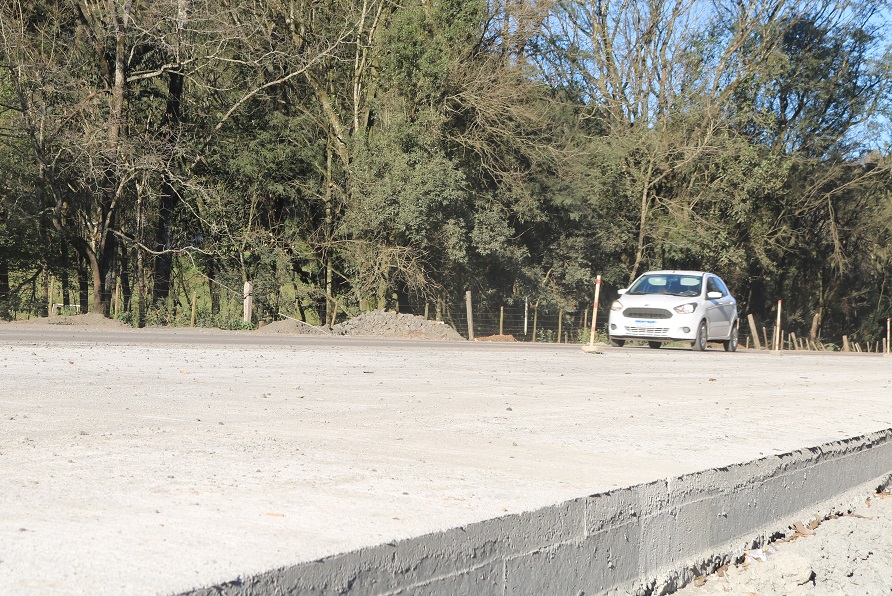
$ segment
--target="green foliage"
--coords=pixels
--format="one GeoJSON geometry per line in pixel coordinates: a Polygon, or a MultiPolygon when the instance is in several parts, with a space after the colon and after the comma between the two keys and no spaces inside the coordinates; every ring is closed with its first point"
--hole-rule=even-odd
{"type": "Polygon", "coordinates": [[[108,5],[11,1],[0,8],[9,38],[0,54],[0,315],[42,307],[35,276],[87,273],[90,293],[107,301],[117,282],[143,295],[147,325],[190,325],[189,293],[200,284],[212,284],[195,324],[230,329],[246,325],[231,313],[246,279],[254,283],[255,319],[291,316],[330,321],[333,313],[437,299],[454,303],[470,287],[483,302],[502,305],[523,296],[554,309],[577,313],[592,300],[594,275],[603,274],[605,302],[634,275],[655,267],[714,269],[728,281],[744,309],[762,318],[782,296],[789,323],[801,335],[878,334],[878,322],[892,312],[892,223],[890,157],[884,136],[892,81],[884,14],[867,3],[772,4],[768,3],[604,3],[595,14],[585,2],[503,4],[460,0],[285,3],[200,4],[185,19],[174,3],[134,4],[126,29],[114,29],[108,5]],[[122,33],[125,80],[115,87],[116,30],[122,33]]]}

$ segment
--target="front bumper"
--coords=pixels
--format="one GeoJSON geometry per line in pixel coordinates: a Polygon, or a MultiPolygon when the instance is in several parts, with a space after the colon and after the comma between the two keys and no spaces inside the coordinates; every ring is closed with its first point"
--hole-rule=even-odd
{"type": "Polygon", "coordinates": [[[624,316],[621,312],[611,312],[608,323],[608,330],[610,337],[616,339],[656,341],[695,341],[700,318],[695,314],[687,315],[675,315],[669,318],[660,319],[633,318],[624,316]]]}

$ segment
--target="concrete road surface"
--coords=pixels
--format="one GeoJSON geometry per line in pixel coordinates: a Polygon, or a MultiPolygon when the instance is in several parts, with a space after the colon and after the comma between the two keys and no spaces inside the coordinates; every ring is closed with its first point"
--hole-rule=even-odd
{"type": "Polygon", "coordinates": [[[627,348],[586,354],[577,346],[384,341],[305,337],[265,337],[248,333],[165,333],[29,328],[3,324],[0,335],[0,591],[11,594],[167,594],[210,585],[346,551],[545,506],[576,497],[802,448],[892,427],[892,359],[866,354],[736,352],[627,348]]]}

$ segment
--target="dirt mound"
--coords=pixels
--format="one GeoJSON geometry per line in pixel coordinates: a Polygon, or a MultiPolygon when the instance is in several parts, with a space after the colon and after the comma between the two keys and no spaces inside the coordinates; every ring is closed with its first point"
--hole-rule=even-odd
{"type": "Polygon", "coordinates": [[[294,319],[283,319],[285,320],[276,321],[262,326],[257,329],[257,333],[272,334],[288,334],[317,335],[328,335],[332,332],[326,327],[319,327],[294,319]]]}
{"type": "Polygon", "coordinates": [[[497,334],[495,335],[479,337],[475,338],[475,341],[494,342],[516,342],[517,340],[513,335],[507,334],[499,335],[497,334]]]}
{"type": "Polygon", "coordinates": [[[427,320],[419,316],[377,310],[368,312],[336,325],[332,329],[333,334],[340,335],[432,340],[464,340],[462,336],[451,327],[443,322],[427,320]]]}
{"type": "Polygon", "coordinates": [[[57,315],[49,317],[41,317],[24,320],[19,320],[8,323],[14,325],[33,325],[70,326],[82,328],[129,328],[129,326],[121,321],[109,318],[97,313],[86,313],[88,314],[70,315],[57,315]]]}

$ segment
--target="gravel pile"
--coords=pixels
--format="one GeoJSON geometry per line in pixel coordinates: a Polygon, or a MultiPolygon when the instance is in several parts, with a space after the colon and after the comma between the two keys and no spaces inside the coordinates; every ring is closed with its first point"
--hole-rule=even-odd
{"type": "Polygon", "coordinates": [[[718,573],[703,577],[675,594],[683,596],[728,595],[788,595],[803,594],[843,596],[892,595],[892,493],[885,492],[867,497],[862,505],[849,514],[814,523],[798,524],[788,539],[745,553],[743,564],[722,567],[718,573]]]}
{"type": "Polygon", "coordinates": [[[269,323],[258,328],[256,332],[263,334],[311,335],[330,335],[330,329],[327,327],[319,327],[293,319],[286,319],[269,323]]]}
{"type": "Polygon", "coordinates": [[[332,329],[333,334],[340,335],[431,340],[464,340],[462,336],[451,327],[443,322],[427,320],[419,316],[377,310],[368,312],[336,325],[332,329]]]}

